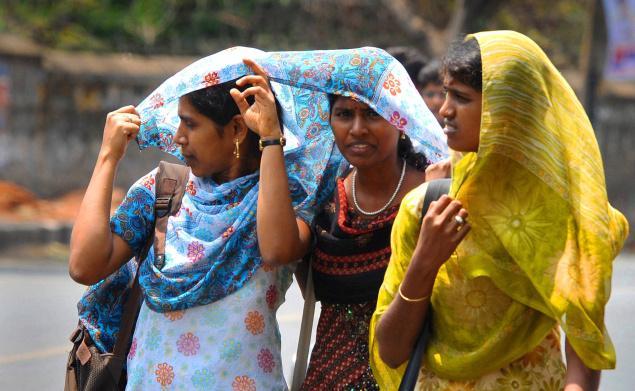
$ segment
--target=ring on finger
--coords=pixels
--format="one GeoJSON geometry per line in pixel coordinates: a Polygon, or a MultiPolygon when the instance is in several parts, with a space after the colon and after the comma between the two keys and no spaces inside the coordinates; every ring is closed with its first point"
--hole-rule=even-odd
{"type": "Polygon", "coordinates": [[[454,216],[454,218],[455,222],[459,225],[463,225],[465,223],[465,219],[459,215],[458,214],[454,216]]]}

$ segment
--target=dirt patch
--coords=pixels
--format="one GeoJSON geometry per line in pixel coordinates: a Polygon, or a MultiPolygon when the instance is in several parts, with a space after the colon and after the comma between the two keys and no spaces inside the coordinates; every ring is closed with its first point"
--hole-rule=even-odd
{"type": "MultiPolygon", "coordinates": [[[[60,197],[52,199],[40,199],[32,192],[25,188],[10,182],[0,181],[0,219],[13,222],[61,221],[70,222],[74,221],[76,217],[86,189],[77,189],[69,192],[60,197]]],[[[120,188],[114,188],[111,207],[112,213],[125,197],[125,191],[120,188]]]]}

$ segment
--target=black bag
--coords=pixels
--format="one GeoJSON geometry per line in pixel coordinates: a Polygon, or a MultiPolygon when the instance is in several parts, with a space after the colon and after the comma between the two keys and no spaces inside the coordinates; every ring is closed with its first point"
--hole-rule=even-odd
{"type": "MultiPolygon", "coordinates": [[[[65,391],[98,391],[123,390],[126,386],[127,379],[124,367],[142,299],[137,273],[133,285],[124,305],[119,331],[112,353],[101,353],[95,345],[84,325],[80,322],[70,338],[73,346],[69,354],[66,371],[65,391]]],[[[147,242],[141,258],[137,260],[140,267],[145,258],[150,247],[154,243],[155,262],[160,263],[164,261],[165,247],[165,240],[168,218],[178,212],[189,176],[189,167],[160,161],[156,177],[155,225],[154,236],[147,242]]]]}
{"type": "MultiPolygon", "coordinates": [[[[426,318],[409,359],[408,363],[399,387],[399,391],[410,391],[414,390],[418,378],[422,360],[426,345],[430,335],[431,329],[431,315],[433,314],[429,305],[426,318]]],[[[423,219],[432,202],[440,198],[443,194],[447,194],[449,190],[451,181],[450,179],[437,179],[429,182],[424,199],[421,218],[423,219]]]]}

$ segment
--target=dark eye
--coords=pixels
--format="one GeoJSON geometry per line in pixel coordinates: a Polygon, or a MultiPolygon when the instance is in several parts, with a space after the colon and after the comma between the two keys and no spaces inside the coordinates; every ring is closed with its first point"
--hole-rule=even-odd
{"type": "Polygon", "coordinates": [[[471,100],[466,96],[461,94],[453,90],[452,90],[447,91],[446,89],[446,96],[451,98],[455,100],[459,103],[467,103],[471,100]]]}
{"type": "Polygon", "coordinates": [[[470,101],[471,100],[467,97],[463,95],[459,94],[455,94],[455,98],[458,102],[462,103],[466,103],[470,101]]]}
{"type": "Polygon", "coordinates": [[[194,124],[190,121],[181,121],[183,126],[189,131],[190,131],[194,128],[194,124]]]}
{"type": "Polygon", "coordinates": [[[347,109],[336,109],[334,112],[335,117],[340,118],[350,118],[352,115],[352,111],[347,109]]]}
{"type": "Polygon", "coordinates": [[[373,110],[367,110],[367,117],[373,119],[377,119],[382,117],[378,114],[378,113],[373,110]]]}

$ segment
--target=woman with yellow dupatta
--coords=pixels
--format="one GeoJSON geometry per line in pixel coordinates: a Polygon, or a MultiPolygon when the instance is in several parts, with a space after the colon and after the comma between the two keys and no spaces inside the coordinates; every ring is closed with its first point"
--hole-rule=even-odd
{"type": "Polygon", "coordinates": [[[450,194],[433,203],[422,221],[421,212],[426,183],[405,196],[392,231],[392,255],[371,324],[370,353],[372,370],[382,389],[397,389],[414,343],[426,316],[431,316],[432,334],[428,342],[417,384],[419,390],[597,390],[602,369],[615,368],[615,351],[604,324],[604,310],[610,294],[612,264],[629,232],[625,217],[608,204],[601,157],[590,122],[571,88],[539,47],[524,35],[509,31],[475,33],[449,51],[442,67],[447,98],[441,110],[449,146],[456,152],[450,194]],[[565,349],[567,365],[562,361],[559,327],[566,333],[565,349]]]}

